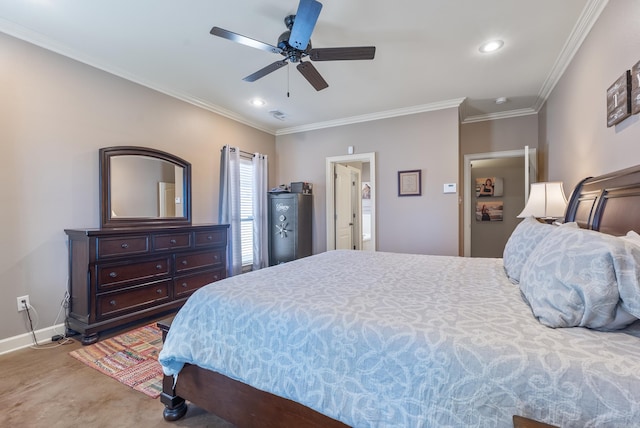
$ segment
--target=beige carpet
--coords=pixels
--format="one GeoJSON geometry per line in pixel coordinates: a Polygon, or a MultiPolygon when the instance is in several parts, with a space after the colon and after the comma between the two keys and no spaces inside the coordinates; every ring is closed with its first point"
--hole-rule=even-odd
{"type": "Polygon", "coordinates": [[[163,405],[158,398],[153,399],[89,367],[69,356],[69,351],[83,347],[77,340],[73,344],[44,349],[24,349],[0,356],[0,366],[3,376],[0,392],[0,427],[50,428],[89,427],[93,428],[130,427],[135,428],[184,427],[230,428],[231,424],[191,404],[185,418],[175,422],[165,422],[162,416],[163,405]]]}

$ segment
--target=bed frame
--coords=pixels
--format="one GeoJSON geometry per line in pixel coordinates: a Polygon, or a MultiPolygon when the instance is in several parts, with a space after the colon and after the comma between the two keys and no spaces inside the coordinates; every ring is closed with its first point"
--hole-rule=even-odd
{"type": "MultiPolygon", "coordinates": [[[[174,421],[183,417],[187,410],[186,400],[240,427],[308,427],[327,428],[348,426],[298,403],[257,389],[217,373],[188,364],[182,369],[174,386],[173,377],[164,376],[161,401],[165,406],[163,415],[166,421],[174,421]]],[[[640,231],[640,165],[601,176],[586,178],[576,186],[570,198],[565,215],[565,222],[577,222],[581,228],[596,230],[613,235],[624,235],[630,230],[640,231]]],[[[166,324],[165,331],[170,327],[166,324]]]]}

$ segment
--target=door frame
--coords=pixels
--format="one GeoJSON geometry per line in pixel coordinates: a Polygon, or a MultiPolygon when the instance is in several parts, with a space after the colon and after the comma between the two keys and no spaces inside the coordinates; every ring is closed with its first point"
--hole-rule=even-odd
{"type": "Polygon", "coordinates": [[[523,203],[523,208],[528,198],[529,188],[529,184],[537,181],[537,152],[535,148],[529,148],[527,145],[524,149],[486,153],[468,154],[464,155],[464,173],[463,224],[463,247],[464,251],[463,255],[470,258],[471,252],[471,198],[473,193],[471,190],[471,161],[476,160],[494,159],[514,157],[523,157],[525,165],[525,197],[523,203]],[[529,166],[533,167],[535,173],[530,174],[529,166]]]}
{"type": "Polygon", "coordinates": [[[376,176],[376,171],[375,152],[330,157],[326,157],[326,232],[327,250],[335,250],[335,188],[334,165],[337,163],[368,162],[370,166],[371,200],[371,244],[373,251],[376,251],[376,194],[377,189],[375,180],[376,176]]]}

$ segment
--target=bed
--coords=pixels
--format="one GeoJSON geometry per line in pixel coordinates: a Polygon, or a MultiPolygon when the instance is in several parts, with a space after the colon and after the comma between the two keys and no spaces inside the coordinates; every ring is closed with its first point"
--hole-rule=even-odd
{"type": "Polygon", "coordinates": [[[347,251],[332,251],[230,278],[196,291],[172,322],[160,358],[165,374],[161,398],[165,420],[177,420],[185,414],[187,400],[239,426],[296,427],[463,427],[509,427],[515,414],[561,427],[632,426],[640,421],[640,247],[640,206],[640,166],[581,181],[572,192],[563,226],[552,226],[526,219],[516,228],[501,259],[490,259],[347,251]]]}

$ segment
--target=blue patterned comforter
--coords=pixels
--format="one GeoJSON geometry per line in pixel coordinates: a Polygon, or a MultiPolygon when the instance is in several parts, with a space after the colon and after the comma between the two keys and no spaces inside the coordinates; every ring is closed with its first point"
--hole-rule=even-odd
{"type": "Polygon", "coordinates": [[[177,314],[159,358],[166,375],[178,375],[185,363],[198,365],[283,397],[292,399],[354,427],[510,427],[515,413],[564,427],[627,427],[640,425],[640,327],[638,323],[618,332],[600,332],[582,328],[553,329],[541,325],[505,274],[502,259],[487,259],[347,251],[331,251],[266,269],[229,278],[198,290],[177,314]]]}

